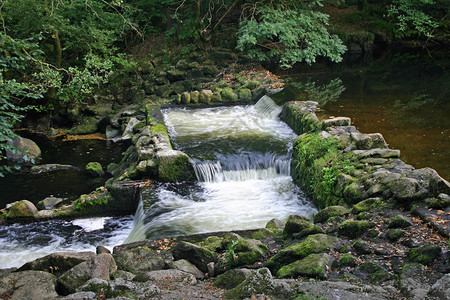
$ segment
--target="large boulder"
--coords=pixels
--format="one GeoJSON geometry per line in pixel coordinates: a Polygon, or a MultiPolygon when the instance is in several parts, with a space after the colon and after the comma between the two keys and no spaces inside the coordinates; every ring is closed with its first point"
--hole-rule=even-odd
{"type": "Polygon", "coordinates": [[[8,210],[6,214],[6,218],[33,218],[37,215],[38,211],[38,210],[35,205],[31,202],[27,200],[22,200],[13,204],[8,210]]]}
{"type": "Polygon", "coordinates": [[[215,262],[216,258],[216,254],[213,252],[203,247],[194,244],[189,242],[182,241],[174,246],[173,251],[173,255],[175,259],[185,259],[194,265],[204,273],[208,272],[208,268],[207,265],[212,262],[215,262]]]}
{"type": "Polygon", "coordinates": [[[12,146],[17,151],[9,151],[11,150],[6,151],[6,156],[8,161],[15,163],[32,163],[36,160],[41,156],[41,151],[39,147],[36,143],[29,139],[17,136],[7,143],[12,146]]]}
{"type": "Polygon", "coordinates": [[[410,261],[417,263],[428,265],[432,264],[436,259],[440,257],[442,250],[440,246],[433,244],[430,243],[422,246],[410,249],[407,256],[410,261]]]}
{"type": "Polygon", "coordinates": [[[310,219],[304,216],[294,215],[290,215],[288,218],[284,228],[283,234],[287,236],[292,234],[297,233],[312,226],[310,219]]]}
{"type": "Polygon", "coordinates": [[[342,206],[330,206],[326,208],[321,210],[315,214],[314,215],[314,223],[323,223],[328,221],[331,217],[335,217],[344,215],[344,214],[348,213],[348,209],[342,206]]]}
{"type": "Polygon", "coordinates": [[[99,254],[77,265],[69,270],[63,274],[58,278],[58,283],[61,290],[65,295],[70,294],[76,292],[77,288],[83,285],[89,280],[95,278],[106,280],[110,280],[111,279],[110,275],[117,270],[116,264],[111,254],[99,254]]]}
{"type": "Polygon", "coordinates": [[[409,299],[413,299],[417,300],[421,299],[425,299],[430,288],[430,285],[426,281],[427,277],[426,275],[426,271],[423,265],[415,263],[411,263],[404,266],[400,275],[399,281],[399,285],[402,295],[409,299]]]}
{"type": "Polygon", "coordinates": [[[198,279],[202,279],[204,278],[204,274],[196,267],[188,261],[184,259],[180,260],[179,260],[171,262],[168,266],[170,269],[174,269],[188,273],[192,274],[193,275],[198,279]]]}
{"type": "Polygon", "coordinates": [[[305,240],[298,244],[294,244],[285,248],[281,250],[267,262],[266,266],[274,272],[278,272],[279,269],[285,265],[289,264],[293,262],[306,257],[311,254],[324,252],[335,247],[338,241],[338,238],[331,236],[323,234],[317,234],[308,236],[305,240]]]}
{"type": "Polygon", "coordinates": [[[50,272],[56,274],[61,274],[69,270],[79,264],[95,257],[95,252],[58,252],[37,259],[31,262],[29,262],[20,267],[18,271],[32,270],[50,272]]]}
{"type": "Polygon", "coordinates": [[[367,232],[368,229],[373,227],[375,225],[372,223],[367,221],[353,220],[349,220],[342,222],[339,226],[339,234],[352,238],[356,238],[367,232]]]}
{"type": "Polygon", "coordinates": [[[159,179],[163,181],[175,182],[184,181],[189,181],[195,179],[195,175],[193,167],[190,161],[189,156],[184,153],[180,151],[174,150],[163,150],[157,152],[156,156],[158,163],[158,169],[159,179]]]}
{"type": "Polygon", "coordinates": [[[172,260],[171,255],[163,251],[159,253],[156,251],[146,247],[138,247],[127,250],[124,250],[114,255],[114,256],[118,269],[130,272],[136,274],[140,272],[145,272],[164,269],[166,262],[172,260]]]}
{"type": "Polygon", "coordinates": [[[10,273],[5,276],[0,277],[0,299],[19,300],[27,299],[31,300],[52,299],[59,298],[55,288],[56,286],[56,277],[50,273],[39,271],[29,271],[10,273]]]}
{"type": "Polygon", "coordinates": [[[376,148],[387,148],[387,145],[383,137],[380,133],[366,134],[354,132],[351,133],[351,138],[355,143],[358,149],[362,150],[366,150],[376,148]]]}
{"type": "Polygon", "coordinates": [[[297,261],[288,265],[282,267],[277,273],[277,277],[282,278],[294,277],[303,276],[316,278],[323,279],[327,278],[326,266],[331,262],[332,258],[329,254],[325,253],[318,253],[316,254],[311,254],[305,258],[297,261]]]}

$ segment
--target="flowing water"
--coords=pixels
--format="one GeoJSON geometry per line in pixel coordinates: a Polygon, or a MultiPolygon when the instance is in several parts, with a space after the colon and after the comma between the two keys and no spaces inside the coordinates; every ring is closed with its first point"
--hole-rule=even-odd
{"type": "Polygon", "coordinates": [[[149,238],[231,230],[260,228],[273,218],[285,219],[291,214],[310,216],[316,211],[314,207],[305,197],[300,189],[293,183],[290,173],[291,148],[293,140],[296,136],[289,127],[277,118],[281,110],[269,97],[263,97],[256,105],[243,107],[225,107],[194,110],[180,109],[172,109],[164,111],[165,121],[175,148],[184,151],[192,158],[198,182],[193,184],[164,184],[157,188],[153,196],[157,199],[154,204],[137,215],[136,226],[126,242],[149,238]]]}

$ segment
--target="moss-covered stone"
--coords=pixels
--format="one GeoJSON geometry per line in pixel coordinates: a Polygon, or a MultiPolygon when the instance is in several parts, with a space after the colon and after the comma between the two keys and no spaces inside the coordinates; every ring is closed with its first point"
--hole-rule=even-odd
{"type": "Polygon", "coordinates": [[[97,125],[99,121],[95,117],[87,116],[86,117],[82,117],[80,121],[76,123],[74,127],[70,130],[69,129],[68,134],[77,135],[87,134],[91,134],[97,132],[98,130],[98,125],[97,125]]]}
{"type": "Polygon", "coordinates": [[[238,97],[240,101],[245,102],[251,102],[252,100],[252,94],[250,90],[250,89],[245,88],[241,88],[237,91],[238,93],[238,97]]]}
{"type": "Polygon", "coordinates": [[[183,92],[181,95],[181,103],[185,104],[189,104],[191,101],[191,94],[187,92],[183,92]]]}
{"type": "Polygon", "coordinates": [[[191,102],[194,103],[199,103],[200,97],[200,92],[198,91],[193,91],[193,93],[192,91],[190,95],[191,99],[191,102]]]}
{"type": "Polygon", "coordinates": [[[339,226],[339,234],[352,238],[356,238],[360,236],[365,233],[368,229],[373,227],[374,225],[373,223],[366,221],[350,220],[342,222],[339,226]]]}
{"type": "Polygon", "coordinates": [[[368,279],[373,283],[379,284],[380,283],[389,280],[393,278],[393,274],[392,274],[388,272],[382,267],[372,262],[365,262],[360,266],[356,269],[360,272],[368,275],[368,279]]]}
{"type": "Polygon", "coordinates": [[[330,217],[341,216],[345,215],[348,211],[345,207],[341,206],[330,206],[326,208],[325,208],[314,214],[314,223],[323,223],[328,221],[330,217]]]}
{"type": "Polygon", "coordinates": [[[370,211],[374,209],[380,208],[382,206],[382,202],[381,198],[369,198],[354,205],[352,209],[352,213],[354,214],[358,214],[362,212],[366,212],[370,211]]]}
{"type": "Polygon", "coordinates": [[[360,202],[362,199],[366,198],[366,194],[363,183],[361,182],[353,182],[353,183],[347,186],[344,190],[344,199],[348,204],[352,204],[360,202]]]}
{"type": "Polygon", "coordinates": [[[183,241],[176,244],[173,249],[173,255],[175,259],[185,259],[189,261],[189,262],[193,264],[203,272],[208,272],[207,264],[216,260],[216,254],[212,251],[200,246],[184,241],[183,241]]]}
{"type": "Polygon", "coordinates": [[[26,218],[35,217],[38,211],[34,204],[27,200],[22,200],[17,202],[9,208],[7,212],[4,216],[8,219],[21,218],[26,218]]]}
{"type": "Polygon", "coordinates": [[[317,234],[308,236],[305,240],[300,243],[289,246],[281,250],[274,256],[268,261],[266,266],[274,272],[277,272],[281,267],[285,265],[293,262],[300,259],[304,258],[310,254],[323,252],[332,248],[337,244],[338,238],[323,234],[317,234]]]}
{"type": "Polygon", "coordinates": [[[205,241],[199,243],[200,246],[204,247],[209,250],[215,252],[217,252],[223,249],[222,244],[222,238],[220,238],[217,236],[208,236],[205,241]]]}
{"type": "Polygon", "coordinates": [[[357,258],[352,255],[348,253],[344,253],[341,257],[339,261],[339,265],[343,267],[353,267],[357,265],[356,259],[357,258]]]}
{"type": "Polygon", "coordinates": [[[320,253],[316,254],[311,254],[303,259],[282,267],[277,273],[277,277],[282,278],[287,278],[300,276],[313,277],[313,278],[326,279],[326,268],[327,264],[331,261],[332,257],[328,254],[324,253],[320,253]]]}
{"type": "Polygon", "coordinates": [[[268,229],[264,228],[262,228],[252,234],[252,239],[260,240],[270,236],[274,235],[274,232],[268,229]]]}
{"type": "Polygon", "coordinates": [[[324,233],[323,229],[319,226],[318,225],[315,225],[308,227],[297,233],[292,234],[292,238],[296,239],[300,239],[307,236],[315,234],[324,233]]]}
{"type": "Polygon", "coordinates": [[[104,175],[104,172],[102,166],[99,162],[91,162],[86,165],[85,169],[88,175],[92,177],[100,177],[104,175]]]}
{"type": "Polygon", "coordinates": [[[140,272],[146,272],[156,270],[160,270],[164,268],[165,264],[164,260],[165,256],[159,252],[145,247],[137,247],[129,250],[125,250],[113,255],[117,265],[118,269],[136,274],[140,272]]]}
{"type": "Polygon", "coordinates": [[[8,142],[16,151],[7,150],[5,154],[8,161],[15,163],[28,163],[32,162],[32,164],[36,160],[41,156],[41,150],[37,144],[33,141],[29,139],[16,136],[12,140],[8,142]]]}
{"type": "Polygon", "coordinates": [[[159,151],[156,156],[158,163],[158,171],[159,179],[165,181],[171,182],[190,181],[195,179],[195,174],[191,163],[189,157],[184,153],[180,151],[172,150],[167,150],[163,151],[159,151]]]}
{"type": "Polygon", "coordinates": [[[388,228],[406,228],[413,225],[412,221],[408,218],[403,215],[399,214],[394,217],[389,224],[388,228]]]}
{"type": "Polygon", "coordinates": [[[232,289],[239,285],[241,283],[247,278],[250,276],[251,272],[249,269],[232,269],[216,277],[216,278],[213,283],[215,287],[226,289],[232,289]]]}
{"type": "Polygon", "coordinates": [[[386,233],[386,237],[391,241],[396,241],[402,237],[405,233],[405,231],[400,229],[391,229],[386,233]]]}
{"type": "Polygon", "coordinates": [[[226,87],[228,88],[223,88],[221,92],[222,99],[225,101],[229,101],[236,102],[239,98],[239,96],[234,92],[232,88],[226,87]]]}
{"type": "Polygon", "coordinates": [[[425,245],[420,247],[414,248],[411,249],[408,254],[408,259],[412,262],[428,265],[432,264],[436,259],[440,257],[442,251],[440,246],[432,244],[427,244],[425,245]]]}
{"type": "Polygon", "coordinates": [[[283,230],[286,223],[286,222],[283,221],[278,219],[272,219],[266,224],[265,228],[266,228],[274,232],[282,231],[283,230]]]}
{"type": "Polygon", "coordinates": [[[361,240],[357,240],[352,244],[353,248],[357,254],[361,255],[366,254],[371,254],[372,252],[371,246],[366,242],[361,240]]]}
{"type": "Polygon", "coordinates": [[[287,219],[286,224],[283,231],[283,235],[288,236],[293,235],[291,234],[297,233],[312,226],[310,219],[304,216],[294,215],[290,215],[287,219]]]}
{"type": "Polygon", "coordinates": [[[252,90],[253,90],[261,86],[261,82],[256,80],[249,80],[251,81],[246,81],[244,85],[243,84],[242,88],[246,88],[252,90]]]}

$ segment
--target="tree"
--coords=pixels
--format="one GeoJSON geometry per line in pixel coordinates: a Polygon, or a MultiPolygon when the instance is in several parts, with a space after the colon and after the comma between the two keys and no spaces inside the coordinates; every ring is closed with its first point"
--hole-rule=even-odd
{"type": "Polygon", "coordinates": [[[281,67],[289,68],[298,62],[314,63],[318,56],[325,56],[335,62],[341,61],[346,48],[337,36],[329,34],[327,30],[329,15],[313,10],[323,4],[319,1],[272,1],[262,4],[254,3],[250,8],[244,21],[240,23],[238,35],[237,49],[248,54],[250,58],[262,61],[269,59],[277,59],[281,67]]]}

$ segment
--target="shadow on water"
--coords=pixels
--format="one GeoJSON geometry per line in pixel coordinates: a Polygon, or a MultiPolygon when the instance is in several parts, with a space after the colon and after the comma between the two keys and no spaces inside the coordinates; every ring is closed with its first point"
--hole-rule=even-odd
{"type": "Polygon", "coordinates": [[[382,133],[390,147],[402,150],[401,158],[407,163],[412,164],[415,168],[432,167],[442,176],[448,180],[450,179],[450,121],[450,76],[448,71],[449,61],[443,56],[436,55],[432,57],[424,53],[389,53],[382,57],[363,62],[343,63],[331,66],[322,65],[316,66],[302,66],[294,70],[279,72],[286,83],[285,90],[271,97],[279,104],[289,101],[313,100],[319,102],[322,110],[318,115],[322,118],[334,116],[346,116],[351,118],[354,125],[362,132],[367,133],[378,132],[382,133]]]}
{"type": "Polygon", "coordinates": [[[71,170],[51,172],[45,174],[33,175],[29,173],[26,167],[19,171],[12,174],[8,174],[3,178],[0,179],[0,208],[2,208],[8,203],[19,200],[26,199],[35,203],[51,195],[64,198],[73,199],[84,193],[89,193],[98,187],[104,184],[107,178],[105,177],[93,179],[87,176],[83,170],[87,163],[95,161],[101,163],[105,169],[109,163],[120,161],[123,149],[121,145],[113,144],[103,140],[84,140],[64,141],[60,139],[50,139],[42,135],[32,134],[24,132],[20,132],[21,136],[31,139],[37,143],[41,149],[42,153],[42,158],[37,162],[40,164],[65,164],[72,165],[81,169],[80,171],[75,171],[71,170]]]}

